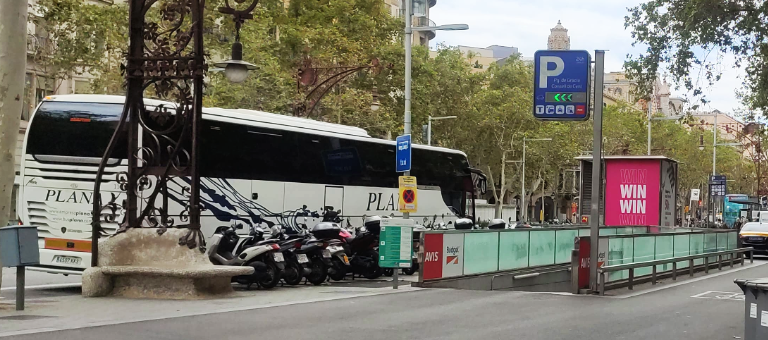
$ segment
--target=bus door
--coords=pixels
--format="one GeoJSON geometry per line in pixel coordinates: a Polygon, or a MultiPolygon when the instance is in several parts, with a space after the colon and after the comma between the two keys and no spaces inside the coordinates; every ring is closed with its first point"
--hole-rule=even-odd
{"type": "Polygon", "coordinates": [[[325,186],[324,207],[332,206],[334,210],[342,210],[342,215],[344,215],[343,205],[344,193],[344,186],[325,186]]]}

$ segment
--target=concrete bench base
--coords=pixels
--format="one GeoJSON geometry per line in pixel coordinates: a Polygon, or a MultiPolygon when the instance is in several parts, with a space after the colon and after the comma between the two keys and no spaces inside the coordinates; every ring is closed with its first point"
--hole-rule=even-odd
{"type": "Polygon", "coordinates": [[[178,241],[188,231],[181,229],[168,229],[163,235],[158,235],[156,229],[134,228],[110,238],[99,241],[99,267],[87,268],[83,274],[82,295],[86,297],[119,296],[134,298],[169,299],[199,299],[219,297],[233,292],[231,281],[234,276],[251,275],[255,270],[251,267],[213,266],[199,249],[190,249],[184,246],[179,246],[178,241]]]}
{"type": "Polygon", "coordinates": [[[204,267],[181,269],[173,269],[146,267],[114,266],[91,268],[87,269],[83,277],[83,296],[89,297],[112,296],[118,296],[132,298],[170,299],[202,299],[219,297],[233,292],[231,284],[232,277],[240,275],[248,275],[254,272],[252,267],[217,267],[212,265],[208,268],[204,267]]]}

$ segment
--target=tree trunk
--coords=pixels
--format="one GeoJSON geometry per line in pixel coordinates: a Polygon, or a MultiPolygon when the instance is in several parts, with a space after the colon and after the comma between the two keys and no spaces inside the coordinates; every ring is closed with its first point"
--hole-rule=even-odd
{"type": "MultiPolygon", "coordinates": [[[[23,103],[25,75],[26,50],[27,1],[15,0],[13,1],[0,1],[0,227],[7,226],[10,214],[15,173],[15,152],[23,103]]],[[[2,264],[0,264],[0,287],[2,284],[2,264]]]]}
{"type": "Polygon", "coordinates": [[[505,172],[506,156],[506,152],[502,152],[501,169],[501,174],[500,193],[498,196],[496,204],[494,218],[498,219],[502,217],[503,205],[503,200],[505,196],[505,172]]]}

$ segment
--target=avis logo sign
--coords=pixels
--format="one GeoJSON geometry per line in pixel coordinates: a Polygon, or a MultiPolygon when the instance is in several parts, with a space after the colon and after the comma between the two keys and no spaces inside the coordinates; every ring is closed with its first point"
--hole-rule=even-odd
{"type": "Polygon", "coordinates": [[[425,262],[435,262],[439,261],[439,252],[426,252],[425,255],[425,262]]]}

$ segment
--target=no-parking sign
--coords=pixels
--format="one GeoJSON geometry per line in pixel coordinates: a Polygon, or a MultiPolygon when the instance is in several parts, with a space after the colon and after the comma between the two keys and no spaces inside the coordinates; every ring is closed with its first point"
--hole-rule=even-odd
{"type": "Polygon", "coordinates": [[[399,176],[399,191],[400,195],[399,200],[399,211],[402,213],[415,213],[417,210],[417,182],[416,177],[412,176],[399,176]]]}

